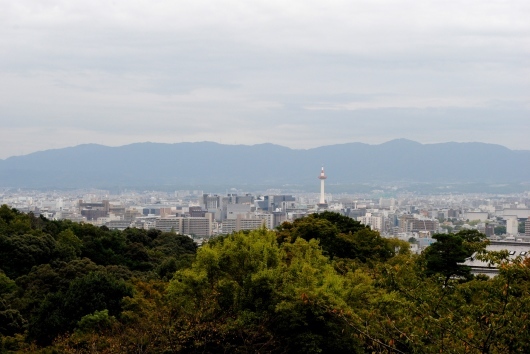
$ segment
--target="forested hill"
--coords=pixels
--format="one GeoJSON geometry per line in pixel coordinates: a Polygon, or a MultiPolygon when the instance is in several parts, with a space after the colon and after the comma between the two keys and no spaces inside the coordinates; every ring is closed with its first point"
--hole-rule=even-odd
{"type": "Polygon", "coordinates": [[[313,214],[282,225],[275,231],[263,229],[217,237],[198,249],[188,236],[134,229],[116,231],[68,221],[51,221],[2,206],[0,210],[0,352],[65,353],[399,353],[530,353],[530,320],[527,311],[530,301],[530,262],[528,258],[509,259],[508,251],[484,255],[499,272],[497,277],[475,276],[460,262],[485,248],[484,236],[475,230],[465,230],[455,234],[433,235],[438,240],[419,256],[410,254],[408,242],[383,238],[378,233],[354,220],[336,213],[313,214]]]}
{"type": "Polygon", "coordinates": [[[169,144],[153,143],[140,143],[117,147],[109,147],[91,144],[61,149],[44,151],[0,160],[0,187],[57,188],[96,187],[125,187],[167,185],[260,185],[279,186],[285,184],[314,184],[321,166],[325,166],[330,183],[338,183],[402,181],[417,182],[483,182],[487,183],[528,182],[530,178],[530,151],[514,151],[498,145],[478,143],[455,143],[423,144],[401,139],[378,145],[357,143],[334,145],[305,150],[297,150],[271,144],[249,145],[224,145],[210,142],[169,144]]]}

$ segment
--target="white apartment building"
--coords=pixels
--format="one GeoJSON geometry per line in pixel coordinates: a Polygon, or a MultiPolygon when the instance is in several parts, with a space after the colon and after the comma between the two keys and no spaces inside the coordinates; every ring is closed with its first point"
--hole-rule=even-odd
{"type": "Polygon", "coordinates": [[[250,214],[238,214],[235,218],[227,219],[222,222],[222,232],[225,234],[229,234],[233,232],[237,232],[243,230],[253,230],[258,229],[264,226],[269,228],[272,223],[273,215],[271,214],[262,214],[254,215],[250,214]]]}
{"type": "Polygon", "coordinates": [[[188,235],[192,235],[200,237],[208,237],[212,236],[213,231],[212,214],[208,212],[206,217],[177,217],[161,218],[155,221],[155,228],[165,232],[173,231],[180,234],[188,235]]]}
{"type": "Polygon", "coordinates": [[[384,225],[384,216],[379,214],[366,213],[366,215],[365,216],[357,217],[357,221],[359,221],[363,224],[365,225],[369,225],[373,230],[382,231],[383,231],[384,225]]]}

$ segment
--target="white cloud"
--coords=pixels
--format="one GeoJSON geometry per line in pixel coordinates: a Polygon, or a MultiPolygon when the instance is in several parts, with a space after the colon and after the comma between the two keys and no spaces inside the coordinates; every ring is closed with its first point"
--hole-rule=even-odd
{"type": "Polygon", "coordinates": [[[348,141],[379,142],[405,136],[424,142],[463,139],[476,131],[450,129],[436,122],[442,120],[454,122],[452,116],[457,111],[460,120],[474,122],[488,116],[482,135],[471,138],[530,150],[527,137],[530,129],[520,120],[529,114],[530,80],[530,4],[526,1],[339,1],[211,1],[124,1],[0,0],[0,158],[32,150],[91,142],[115,145],[137,141],[193,141],[208,140],[245,143],[274,142],[296,147],[306,147],[348,141]],[[422,112],[424,129],[411,131],[417,124],[417,112],[422,112]],[[367,126],[360,133],[359,124],[367,126]],[[495,120],[504,124],[500,129],[495,120]]]}

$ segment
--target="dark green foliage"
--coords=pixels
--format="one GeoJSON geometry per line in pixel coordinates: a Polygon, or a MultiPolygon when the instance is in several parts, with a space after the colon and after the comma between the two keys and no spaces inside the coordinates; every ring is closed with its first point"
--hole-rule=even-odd
{"type": "Polygon", "coordinates": [[[181,235],[177,235],[173,233],[160,233],[157,238],[152,241],[153,250],[161,252],[167,255],[177,255],[189,253],[195,253],[197,249],[197,245],[193,241],[192,239],[186,236],[181,235]]]}
{"type": "Polygon", "coordinates": [[[125,296],[132,296],[132,288],[122,281],[116,279],[112,276],[105,273],[97,272],[93,272],[81,278],[74,280],[70,285],[64,299],[64,306],[72,311],[71,317],[78,318],[98,310],[108,309],[110,316],[117,316],[121,311],[121,299],[125,296]]]}
{"type": "Polygon", "coordinates": [[[72,323],[66,323],[66,315],[63,310],[63,293],[52,293],[39,303],[40,305],[31,319],[29,324],[28,339],[34,341],[40,345],[49,345],[59,334],[74,329],[68,327],[72,323]]]}
{"type": "Polygon", "coordinates": [[[104,265],[115,264],[126,264],[126,258],[124,254],[126,251],[126,236],[117,231],[107,231],[88,224],[86,224],[74,231],[79,238],[83,240],[82,256],[89,258],[96,263],[104,265]]]}
{"type": "Polygon", "coordinates": [[[530,317],[527,313],[530,303],[530,258],[507,259],[506,253],[480,255],[486,243],[482,234],[468,230],[448,235],[435,235],[438,241],[419,256],[409,254],[409,243],[393,239],[384,239],[376,232],[338,214],[322,213],[285,223],[275,232],[263,229],[229,235],[212,240],[198,249],[190,238],[172,233],[129,229],[122,232],[64,221],[51,221],[4,207],[0,212],[0,352],[78,353],[82,352],[203,353],[470,353],[525,353],[530,351],[530,317]],[[475,253],[486,258],[499,268],[499,275],[491,279],[485,276],[469,277],[468,269],[458,264],[475,253]]]}
{"type": "Polygon", "coordinates": [[[0,334],[8,336],[12,336],[24,330],[25,321],[19,310],[8,308],[0,307],[0,334]]]}
{"type": "Polygon", "coordinates": [[[11,293],[16,290],[16,283],[8,277],[1,271],[0,272],[0,297],[11,293]]]}
{"type": "Polygon", "coordinates": [[[80,321],[78,321],[77,325],[77,329],[82,332],[99,331],[106,328],[110,327],[112,323],[115,318],[113,316],[109,316],[109,311],[106,309],[99,311],[95,311],[94,313],[83,316],[80,321]]]}
{"type": "MultiPolygon", "coordinates": [[[[132,281],[137,278],[151,279],[160,274],[161,278],[170,279],[175,271],[190,265],[197,248],[196,244],[188,237],[172,234],[164,234],[156,230],[128,229],[122,232],[110,230],[108,228],[76,223],[67,220],[53,221],[20,212],[3,205],[0,209],[0,337],[22,335],[26,330],[28,340],[34,340],[41,344],[48,344],[59,335],[73,331],[81,319],[87,316],[82,323],[86,327],[107,310],[110,317],[121,314],[121,301],[124,296],[132,296],[132,281]]],[[[3,343],[14,350],[20,348],[19,337],[7,337],[3,343]]]]}
{"type": "Polygon", "coordinates": [[[285,345],[288,353],[363,353],[362,344],[353,337],[351,329],[327,311],[326,309],[313,304],[299,302],[289,309],[283,309],[277,313],[275,333],[285,345]]]}
{"type": "Polygon", "coordinates": [[[103,266],[99,266],[86,258],[64,262],[55,262],[53,264],[45,264],[35,267],[26,275],[17,278],[17,283],[22,291],[25,293],[26,297],[36,301],[42,299],[48,294],[66,290],[71,282],[76,279],[83,277],[91,272],[100,271],[104,270],[103,266]]]}
{"type": "Polygon", "coordinates": [[[170,280],[173,276],[174,273],[178,270],[177,261],[175,258],[171,257],[164,260],[157,269],[156,271],[160,278],[166,280],[170,280]]]}
{"type": "Polygon", "coordinates": [[[153,240],[157,236],[153,237],[148,236],[148,232],[146,230],[133,228],[128,228],[123,231],[123,235],[124,235],[128,243],[138,243],[143,245],[146,246],[150,245],[153,240]]]}
{"type": "Polygon", "coordinates": [[[462,230],[455,234],[462,238],[464,242],[469,243],[467,244],[475,243],[479,243],[485,240],[486,239],[486,235],[476,230],[462,230]]]}
{"type": "Polygon", "coordinates": [[[125,251],[124,256],[126,260],[125,263],[131,270],[147,271],[152,269],[154,267],[150,262],[150,258],[147,249],[140,243],[132,243],[127,245],[125,251]]]}
{"type": "Polygon", "coordinates": [[[4,205],[0,206],[0,223],[1,221],[3,225],[8,225],[14,220],[16,216],[21,214],[17,210],[13,208],[9,208],[8,206],[4,204],[4,205]]]}
{"type": "Polygon", "coordinates": [[[309,217],[306,219],[303,218],[295,220],[294,225],[294,231],[292,234],[292,241],[295,241],[299,237],[307,241],[314,239],[318,239],[322,247],[331,255],[335,255],[337,251],[341,248],[341,243],[338,239],[339,232],[338,228],[329,221],[325,219],[316,219],[309,217]]]}
{"type": "Polygon", "coordinates": [[[34,266],[50,262],[55,252],[56,244],[55,240],[49,235],[44,234],[36,236],[31,234],[24,234],[11,236],[0,235],[0,268],[4,270],[7,275],[14,278],[27,273],[34,266]]]}
{"type": "Polygon", "coordinates": [[[428,247],[423,254],[426,264],[426,275],[442,274],[445,278],[445,284],[448,280],[451,276],[470,278],[470,268],[466,266],[459,264],[465,262],[466,258],[471,257],[474,253],[483,251],[486,248],[485,235],[475,230],[463,230],[455,234],[436,234],[432,236],[437,242],[428,247]]]}
{"type": "Polygon", "coordinates": [[[81,255],[81,251],[83,243],[73,232],[72,230],[68,229],[59,233],[56,237],[56,258],[58,258],[67,261],[75,259],[81,255]]]}
{"type": "Polygon", "coordinates": [[[356,259],[362,262],[368,262],[372,260],[386,260],[394,256],[394,249],[390,242],[386,239],[382,238],[378,232],[371,230],[367,227],[349,217],[344,216],[337,213],[327,211],[319,214],[314,214],[301,218],[297,219],[292,223],[285,222],[277,229],[279,242],[294,242],[297,238],[301,238],[305,240],[318,239],[322,248],[330,258],[345,258],[356,259]]]}
{"type": "Polygon", "coordinates": [[[445,278],[445,284],[451,276],[457,276],[470,277],[470,267],[458,264],[464,262],[466,258],[470,256],[469,252],[464,246],[462,237],[452,234],[436,234],[432,237],[438,241],[425,250],[424,255],[426,263],[426,274],[429,275],[442,274],[445,278]]]}
{"type": "Polygon", "coordinates": [[[351,233],[353,234],[367,227],[359,222],[349,217],[347,217],[335,212],[323,211],[325,212],[312,214],[308,217],[315,219],[326,220],[330,222],[335,226],[336,226],[340,233],[348,234],[351,233]]]}
{"type": "Polygon", "coordinates": [[[395,253],[394,248],[388,240],[380,236],[379,232],[364,228],[353,234],[341,234],[337,237],[342,241],[336,252],[339,257],[346,258],[353,258],[365,263],[371,260],[383,261],[392,257],[395,253]]]}
{"type": "Polygon", "coordinates": [[[0,334],[9,335],[13,335],[23,329],[24,320],[19,311],[15,309],[10,308],[9,303],[13,300],[17,287],[16,283],[0,271],[0,334]]]}
{"type": "Polygon", "coordinates": [[[126,284],[105,273],[95,272],[72,281],[66,291],[55,293],[45,299],[30,321],[28,337],[42,345],[50,344],[55,337],[60,334],[75,329],[78,322],[86,315],[92,314],[96,311],[108,310],[108,313],[112,316],[118,316],[121,312],[121,302],[124,296],[132,296],[132,288],[126,284]]]}

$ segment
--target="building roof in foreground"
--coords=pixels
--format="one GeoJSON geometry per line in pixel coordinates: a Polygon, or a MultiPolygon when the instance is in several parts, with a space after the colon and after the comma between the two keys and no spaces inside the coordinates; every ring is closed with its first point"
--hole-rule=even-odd
{"type": "MultiPolygon", "coordinates": [[[[513,260],[519,257],[526,257],[530,256],[530,242],[518,242],[496,241],[490,241],[490,243],[485,250],[490,251],[497,251],[495,252],[506,250],[509,254],[508,259],[513,260]]],[[[462,264],[471,267],[473,274],[484,274],[492,276],[498,274],[498,269],[493,265],[487,262],[476,259],[474,255],[468,259],[462,264]]]]}

